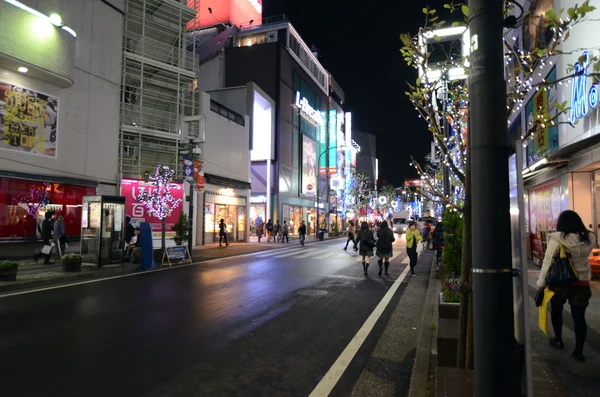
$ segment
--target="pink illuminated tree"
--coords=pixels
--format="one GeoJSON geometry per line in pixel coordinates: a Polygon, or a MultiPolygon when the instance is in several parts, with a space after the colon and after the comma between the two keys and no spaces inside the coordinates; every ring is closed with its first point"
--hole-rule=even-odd
{"type": "Polygon", "coordinates": [[[29,191],[27,195],[18,195],[13,198],[13,201],[18,204],[26,205],[27,207],[28,214],[33,217],[37,217],[39,210],[44,208],[49,202],[49,192],[51,184],[47,182],[33,182],[29,191]]]}
{"type": "Polygon", "coordinates": [[[146,174],[146,180],[155,186],[149,190],[145,190],[140,193],[137,198],[139,202],[143,204],[151,215],[161,220],[162,227],[161,240],[161,248],[164,253],[166,245],[166,218],[181,204],[182,200],[174,197],[170,191],[173,178],[175,171],[171,170],[168,166],[157,165],[154,175],[146,174]]]}

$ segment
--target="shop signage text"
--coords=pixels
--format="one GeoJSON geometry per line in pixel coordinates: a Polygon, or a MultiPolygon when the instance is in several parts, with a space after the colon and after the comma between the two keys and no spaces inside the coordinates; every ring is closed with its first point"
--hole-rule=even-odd
{"type": "Polygon", "coordinates": [[[267,197],[264,195],[260,195],[258,196],[254,196],[250,198],[250,203],[253,204],[263,204],[267,202],[267,197]]]}
{"type": "Polygon", "coordinates": [[[585,117],[590,109],[595,109],[598,104],[598,95],[599,87],[595,84],[588,90],[588,71],[590,60],[588,52],[586,50],[581,57],[584,58],[584,63],[576,62],[573,71],[574,75],[571,90],[570,117],[570,121],[573,125],[577,119],[585,117]]]}
{"type": "Polygon", "coordinates": [[[306,116],[310,121],[320,126],[323,122],[323,118],[320,112],[311,107],[308,101],[305,97],[301,97],[300,91],[296,92],[296,97],[295,106],[300,109],[302,114],[306,116]]]}

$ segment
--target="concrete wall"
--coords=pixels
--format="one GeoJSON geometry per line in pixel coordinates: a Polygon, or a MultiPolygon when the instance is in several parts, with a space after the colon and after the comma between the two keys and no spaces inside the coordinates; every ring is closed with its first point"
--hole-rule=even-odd
{"type": "MultiPolygon", "coordinates": [[[[1,168],[7,170],[95,180],[108,183],[110,187],[102,188],[102,193],[117,193],[113,185],[117,181],[119,121],[119,105],[122,49],[123,15],[98,0],[71,0],[67,1],[25,0],[25,4],[47,15],[53,12],[60,13],[65,24],[73,28],[77,34],[75,62],[73,77],[74,84],[71,88],[61,89],[46,82],[0,68],[0,80],[57,97],[59,101],[59,108],[57,132],[57,154],[55,158],[45,156],[31,155],[9,150],[0,151],[1,168]]],[[[116,7],[123,9],[123,1],[111,0],[116,7]]]]}

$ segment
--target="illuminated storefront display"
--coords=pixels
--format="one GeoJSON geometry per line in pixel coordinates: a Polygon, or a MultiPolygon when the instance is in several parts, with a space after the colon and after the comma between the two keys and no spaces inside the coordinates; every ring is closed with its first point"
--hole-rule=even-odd
{"type": "Polygon", "coordinates": [[[583,64],[576,62],[573,69],[573,73],[574,75],[571,90],[570,111],[570,122],[573,124],[579,119],[587,116],[588,112],[596,108],[598,104],[598,84],[593,84],[588,92],[588,70],[590,62],[590,58],[587,51],[581,56],[584,60],[583,64]]]}
{"type": "Polygon", "coordinates": [[[317,179],[316,174],[316,143],[304,135],[302,138],[303,145],[302,156],[302,195],[309,197],[315,197],[317,179]]]}
{"type": "Polygon", "coordinates": [[[53,211],[55,215],[62,214],[64,217],[66,236],[80,236],[83,196],[96,195],[96,188],[91,186],[82,186],[67,184],[0,177],[0,238],[34,238],[39,237],[41,231],[38,227],[42,222],[47,211],[53,211]]]}
{"type": "Polygon", "coordinates": [[[57,145],[59,102],[58,98],[37,92],[5,82],[0,81],[0,136],[4,136],[0,144],[0,148],[51,157],[56,157],[57,145]]]}
{"type": "Polygon", "coordinates": [[[206,192],[204,198],[204,221],[203,240],[204,244],[209,244],[219,242],[219,223],[222,218],[227,228],[228,237],[228,241],[246,241],[246,214],[247,198],[235,195],[234,189],[220,189],[215,192],[206,192]]]}

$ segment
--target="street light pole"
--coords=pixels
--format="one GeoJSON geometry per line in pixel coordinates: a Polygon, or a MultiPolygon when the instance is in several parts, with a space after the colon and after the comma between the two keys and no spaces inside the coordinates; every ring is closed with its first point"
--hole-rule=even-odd
{"type": "Polygon", "coordinates": [[[504,0],[469,0],[470,53],[471,71],[469,84],[471,156],[472,162],[472,220],[474,351],[475,395],[489,397],[520,396],[520,365],[517,346],[514,337],[512,261],[510,219],[508,149],[506,110],[506,86],[504,78],[503,48],[504,0]]]}

